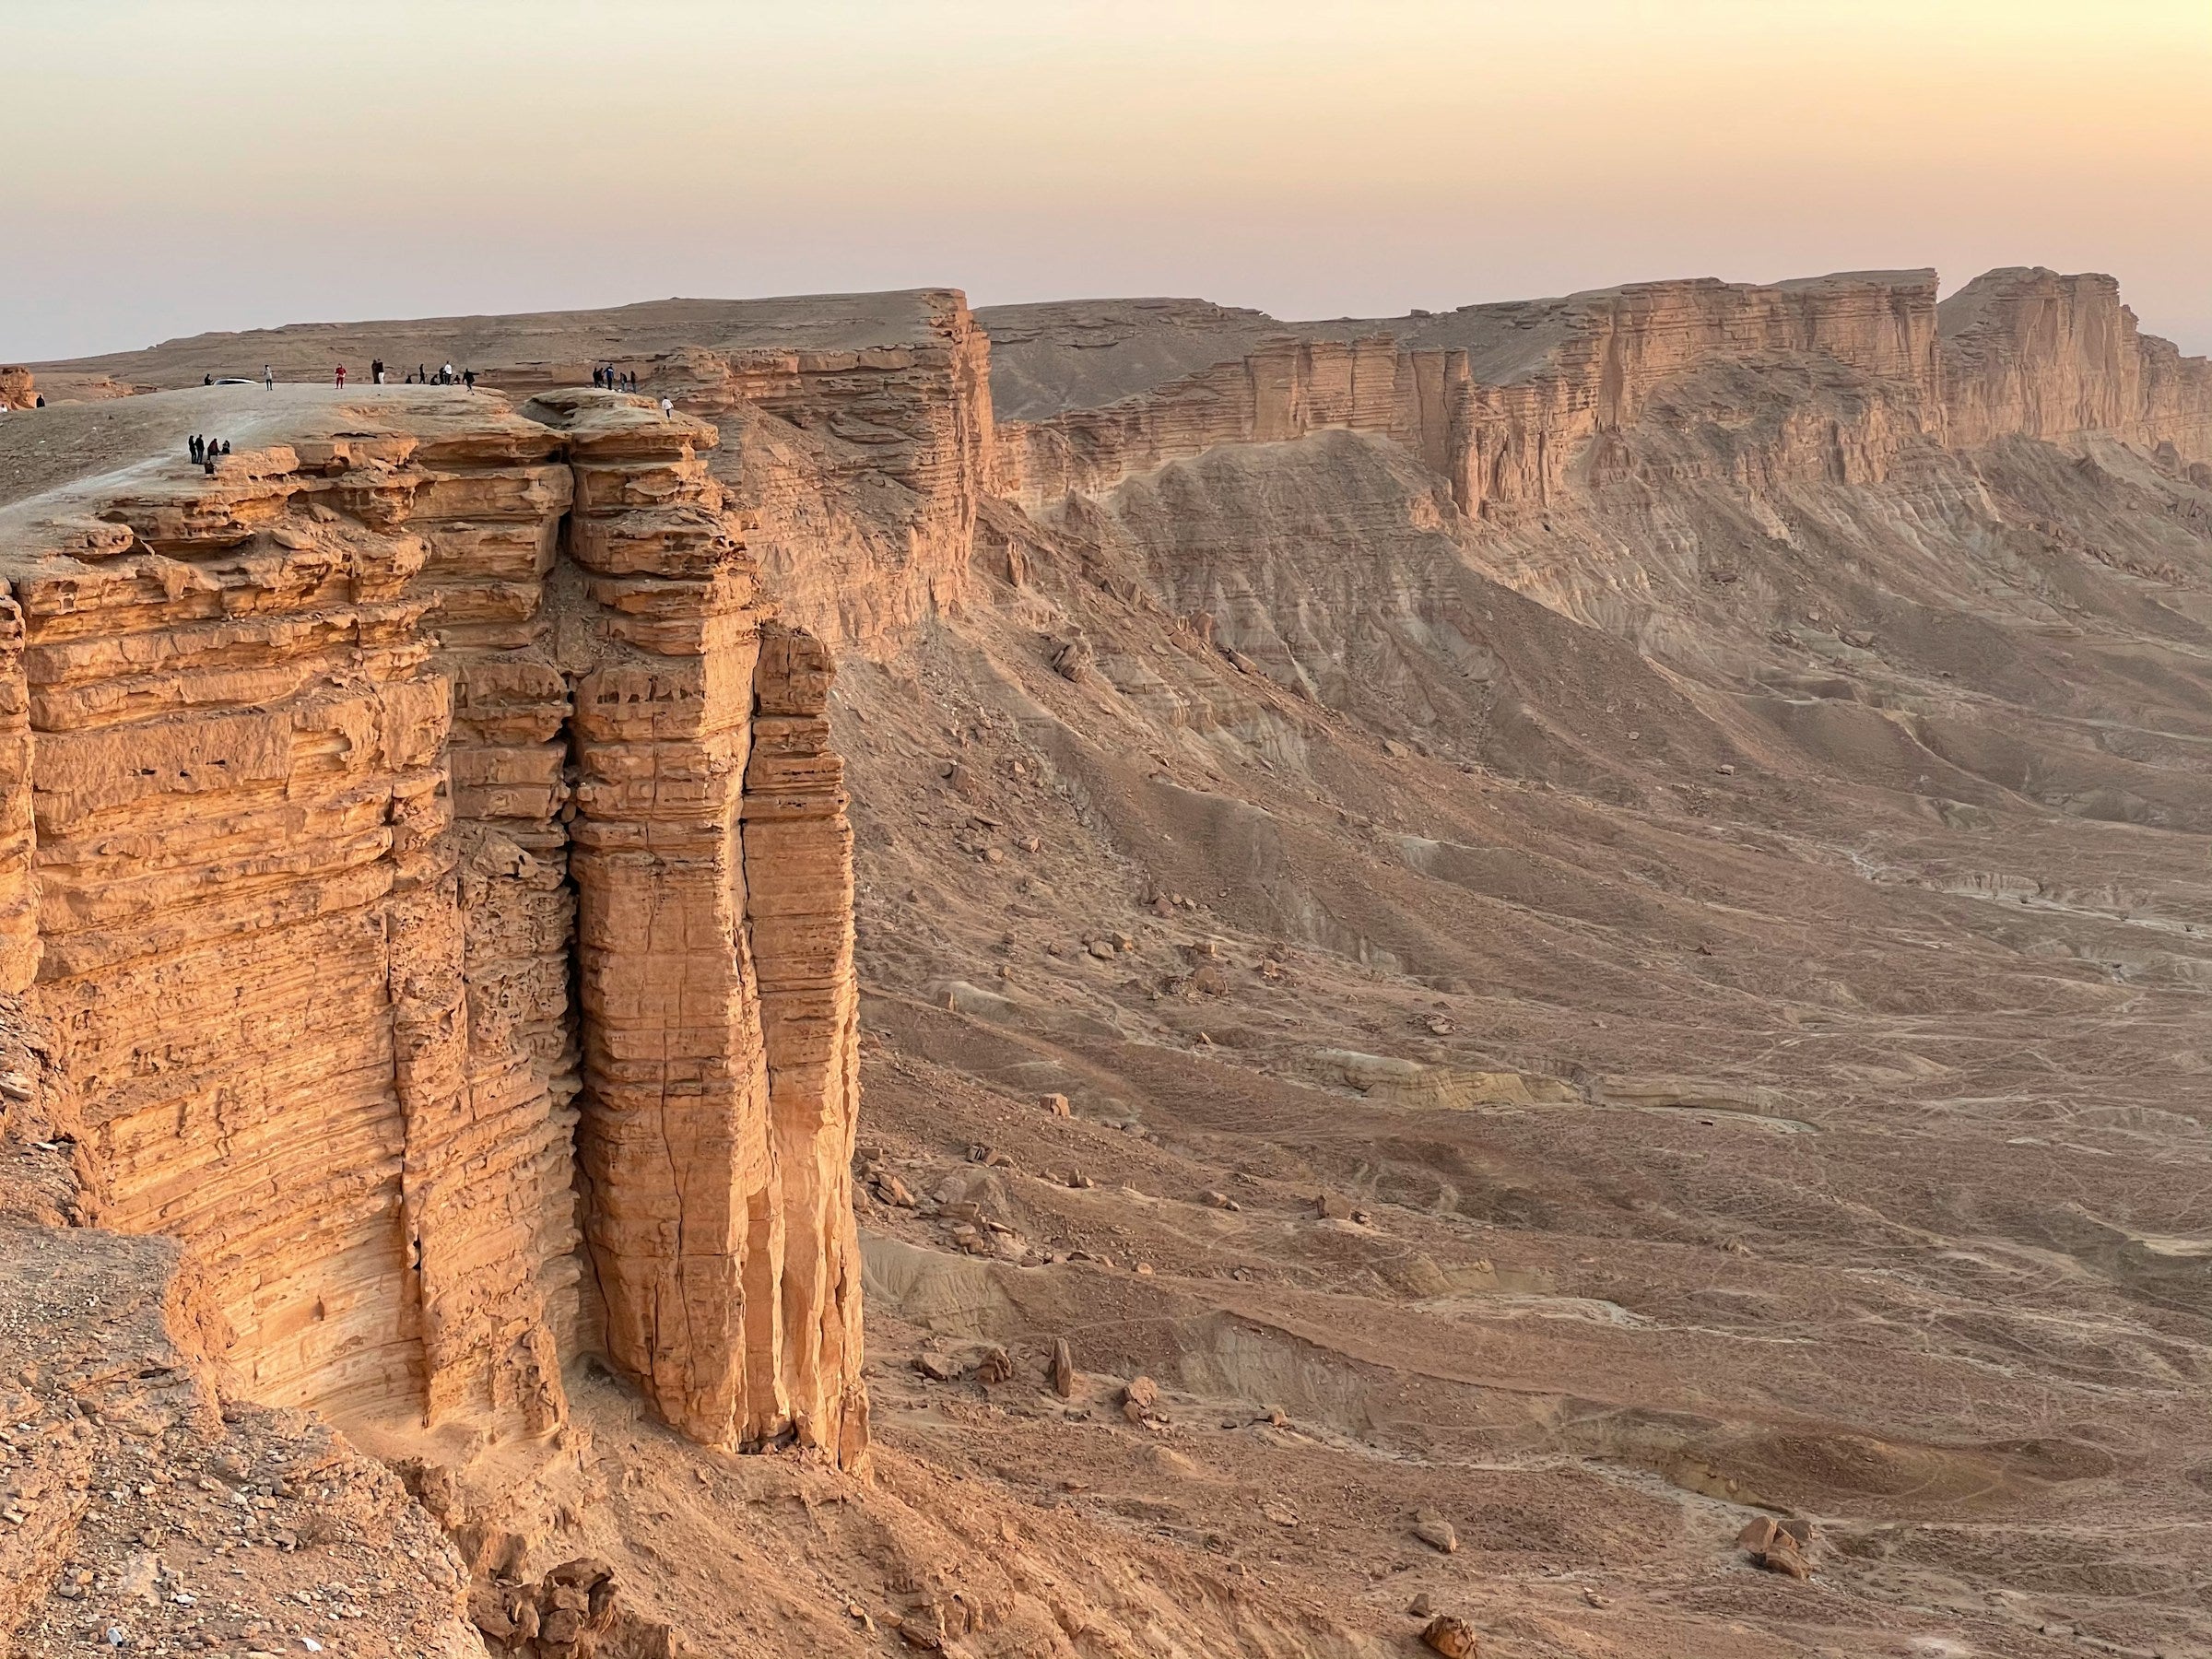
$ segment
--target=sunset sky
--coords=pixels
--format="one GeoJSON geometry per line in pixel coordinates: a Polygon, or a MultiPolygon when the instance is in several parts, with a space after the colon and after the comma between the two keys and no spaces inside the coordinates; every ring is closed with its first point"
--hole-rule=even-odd
{"type": "Polygon", "coordinates": [[[0,0],[0,357],[13,360],[138,347],[178,334],[297,321],[601,305],[651,298],[954,285],[976,302],[1115,293],[1199,295],[1293,316],[1392,313],[1685,274],[1762,280],[1839,269],[1936,265],[1950,288],[1997,264],[2112,271],[2148,330],[2212,350],[2212,0],[1428,0],[1058,3],[1054,0],[383,0],[378,5],[0,0]]]}

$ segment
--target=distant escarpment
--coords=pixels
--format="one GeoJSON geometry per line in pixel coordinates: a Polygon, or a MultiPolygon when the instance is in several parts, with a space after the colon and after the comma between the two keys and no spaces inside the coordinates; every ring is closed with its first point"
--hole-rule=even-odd
{"type": "Polygon", "coordinates": [[[2039,267],[1995,270],[1973,280],[1937,308],[1944,347],[1945,437],[1955,446],[1971,447],[2013,435],[2059,441],[2102,434],[2152,450],[2168,443],[2183,463],[2212,463],[2212,359],[2183,357],[2171,342],[2141,334],[2135,313],[2121,301],[2115,279],[2100,274],[2064,276],[2039,267]]]}
{"type": "MultiPolygon", "coordinates": [[[[1069,494],[1097,495],[1126,477],[1225,442],[1269,442],[1333,429],[1395,439],[1445,480],[1463,512],[1509,522],[1550,507],[1591,441],[1629,426],[1678,376],[1728,365],[1803,372],[1828,364],[1842,378],[1841,406],[1792,423],[1765,462],[1785,475],[1847,482],[1877,482],[1912,441],[1970,449],[2014,435],[2061,441],[2100,435],[2171,453],[2183,465],[2212,460],[2212,367],[2139,330],[2111,277],[2023,270],[1992,272],[1939,304],[1935,272],[1848,274],[1766,287],[1700,280],[1645,283],[1560,300],[1467,307],[1454,312],[1377,321],[1284,324],[1255,343],[1251,313],[1170,313],[1182,358],[1194,354],[1190,335],[1220,342],[1223,359],[1194,371],[1166,374],[1099,406],[1064,408],[999,423],[1001,483],[1032,508],[1069,494]]],[[[1014,308],[1025,353],[1071,349],[1032,308],[1014,308]]]]}
{"type": "Polygon", "coordinates": [[[176,454],[27,505],[6,528],[10,599],[0,650],[0,991],[23,994],[53,1031],[84,1214],[106,1228],[182,1241],[209,1349],[256,1399],[507,1433],[550,1431],[565,1418],[564,1363],[600,1353],[688,1435],[726,1448],[794,1437],[852,1464],[865,1452],[857,1270],[847,1179],[856,1102],[851,846],[840,764],[827,742],[828,650],[761,602],[757,561],[709,466],[714,429],[608,392],[550,392],[517,412],[455,392],[368,406],[317,403],[283,432],[202,470],[176,454]]]}
{"type": "Polygon", "coordinates": [[[993,445],[987,341],[958,293],[935,289],[920,296],[925,314],[910,337],[893,344],[810,349],[782,347],[679,348],[654,361],[647,371],[653,388],[707,420],[767,421],[751,441],[729,446],[718,470],[747,520],[748,538],[787,615],[847,645],[869,651],[888,650],[921,616],[965,596],[968,551],[993,445]],[[865,494],[874,511],[846,512],[840,534],[826,534],[822,517],[837,511],[827,497],[840,490],[865,494]]]}
{"type": "Polygon", "coordinates": [[[1156,391],[1098,408],[1065,411],[1036,422],[1008,422],[1002,429],[1004,486],[1031,505],[1064,496],[1098,494],[1129,476],[1228,443],[1283,441],[1329,429],[1362,431],[1395,439],[1441,471],[1459,465],[1471,390],[1465,351],[1404,349],[1387,334],[1346,341],[1270,340],[1241,358],[1171,382],[1156,391]]]}

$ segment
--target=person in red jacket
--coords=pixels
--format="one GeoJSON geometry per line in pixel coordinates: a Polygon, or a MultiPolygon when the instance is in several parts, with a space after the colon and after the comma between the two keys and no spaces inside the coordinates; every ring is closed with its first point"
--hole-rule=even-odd
{"type": "Polygon", "coordinates": [[[336,389],[343,389],[346,382],[346,371],[343,365],[338,365],[335,372],[335,382],[336,389]]]}

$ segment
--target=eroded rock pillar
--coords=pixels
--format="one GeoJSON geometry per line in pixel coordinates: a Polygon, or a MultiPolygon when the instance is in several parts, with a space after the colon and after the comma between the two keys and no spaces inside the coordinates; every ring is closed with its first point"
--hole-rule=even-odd
{"type": "Polygon", "coordinates": [[[853,845],[841,759],[830,747],[827,702],[833,669],[829,652],[812,634],[771,624],[762,633],[758,675],[758,703],[741,812],[752,955],[756,966],[784,1230],[782,1295],[784,1388],[801,1440],[829,1449],[847,1466],[857,1465],[866,1447],[866,1397],[861,1382],[860,1268],[850,1180],[858,1105],[857,990],[853,968],[853,845]]]}
{"type": "Polygon", "coordinates": [[[21,609],[12,597],[0,597],[0,994],[28,992],[35,981],[41,954],[33,862],[35,853],[31,739],[28,691],[23,666],[24,623],[21,609]]]}
{"type": "Polygon", "coordinates": [[[582,573],[593,665],[577,681],[571,731],[577,779],[571,867],[578,893],[578,958],[585,1069],[578,1147],[586,1186],[586,1237],[606,1311],[606,1347],[669,1422],[707,1444],[734,1445],[777,1434],[788,1419],[778,1373],[780,1216],[768,1130],[768,1082],[753,971],[742,935],[747,898],[738,816],[750,739],[758,638],[754,573],[699,453],[715,441],[712,426],[588,394],[540,399],[545,418],[567,433],[575,482],[569,551],[582,573]]]}

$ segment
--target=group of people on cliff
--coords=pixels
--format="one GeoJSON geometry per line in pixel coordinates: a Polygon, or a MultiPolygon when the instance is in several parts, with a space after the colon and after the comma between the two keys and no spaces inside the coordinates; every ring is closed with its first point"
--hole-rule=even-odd
{"type": "Polygon", "coordinates": [[[447,385],[461,384],[473,392],[477,373],[473,368],[458,371],[449,359],[437,371],[433,371],[421,365],[406,378],[406,383],[447,385]]]}
{"type": "Polygon", "coordinates": [[[639,390],[636,371],[618,371],[612,364],[597,366],[594,371],[594,384],[598,388],[635,393],[639,390]]]}
{"type": "MultiPolygon", "coordinates": [[[[424,364],[404,376],[404,383],[431,385],[463,384],[473,393],[477,372],[472,369],[457,371],[450,359],[435,371],[429,371],[424,364]]],[[[372,360],[371,368],[371,383],[380,386],[388,383],[388,368],[380,357],[372,360]]],[[[334,371],[334,383],[337,389],[344,390],[347,371],[343,365],[337,365],[334,371]]]]}
{"type": "Polygon", "coordinates": [[[202,465],[207,477],[215,475],[217,460],[232,453],[229,441],[194,434],[188,439],[188,455],[193,464],[202,465]]]}

